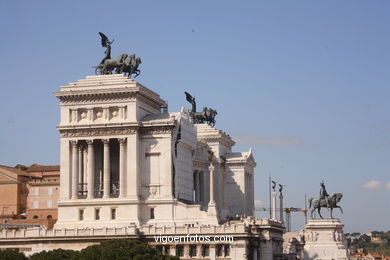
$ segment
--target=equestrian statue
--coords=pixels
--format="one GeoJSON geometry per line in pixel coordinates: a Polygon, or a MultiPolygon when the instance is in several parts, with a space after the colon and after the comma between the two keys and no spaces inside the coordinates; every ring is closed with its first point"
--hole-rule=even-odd
{"type": "Polygon", "coordinates": [[[321,218],[323,218],[320,212],[320,208],[325,208],[330,209],[330,215],[332,219],[333,217],[332,213],[334,208],[339,208],[342,214],[343,212],[341,206],[337,205],[340,201],[342,197],[342,193],[335,193],[329,196],[329,195],[325,187],[325,185],[323,181],[320,184],[321,188],[320,189],[320,197],[318,198],[310,198],[309,201],[309,208],[311,208],[311,216],[313,219],[313,213],[317,208],[318,213],[321,218]]]}
{"type": "Polygon", "coordinates": [[[107,36],[100,32],[99,33],[101,39],[101,43],[102,47],[106,48],[105,55],[100,64],[94,67],[97,75],[117,74],[121,74],[123,73],[129,77],[133,74],[135,74],[134,78],[140,74],[139,66],[142,62],[140,57],[138,57],[134,54],[130,54],[122,53],[116,57],[112,59],[111,56],[111,45],[115,40],[110,41],[107,36]]]}

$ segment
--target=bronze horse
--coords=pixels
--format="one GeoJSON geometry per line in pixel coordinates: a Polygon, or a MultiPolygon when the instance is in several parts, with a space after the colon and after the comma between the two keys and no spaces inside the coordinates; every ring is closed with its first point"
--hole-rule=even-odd
{"type": "Polygon", "coordinates": [[[205,107],[204,107],[202,111],[203,112],[198,112],[194,113],[194,115],[195,123],[199,123],[201,124],[206,123],[210,125],[211,126],[215,126],[216,121],[215,120],[215,116],[217,115],[217,111],[213,109],[205,107]]]}
{"type": "MultiPolygon", "coordinates": [[[[320,217],[323,218],[320,212],[321,207],[326,208],[328,208],[328,204],[326,200],[324,199],[314,198],[310,198],[309,201],[309,208],[311,208],[311,216],[313,219],[313,213],[316,208],[320,217]]],[[[343,213],[343,211],[341,207],[336,204],[339,203],[343,195],[341,194],[343,193],[335,193],[333,194],[327,198],[330,206],[330,214],[331,218],[333,218],[332,214],[334,208],[338,208],[342,211],[340,212],[343,213]]]]}
{"type": "Polygon", "coordinates": [[[113,59],[108,59],[104,60],[104,62],[95,67],[95,73],[98,75],[104,75],[116,73],[119,74],[123,73],[128,76],[131,77],[132,73],[133,75],[134,73],[136,78],[140,73],[140,71],[138,68],[141,63],[141,58],[135,56],[135,54],[128,54],[122,53],[115,58],[113,59]]]}

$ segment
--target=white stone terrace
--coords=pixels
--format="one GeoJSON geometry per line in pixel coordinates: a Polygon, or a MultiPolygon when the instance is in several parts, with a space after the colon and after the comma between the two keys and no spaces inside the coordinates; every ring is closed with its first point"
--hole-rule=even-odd
{"type": "MultiPolygon", "coordinates": [[[[141,227],[137,227],[105,228],[78,228],[46,229],[37,227],[35,228],[26,228],[9,230],[5,229],[0,232],[0,240],[19,239],[32,239],[36,238],[49,239],[63,239],[69,237],[69,238],[94,237],[136,237],[140,235],[157,235],[196,234],[232,234],[247,233],[249,228],[248,223],[238,222],[234,223],[221,225],[178,226],[158,226],[146,225],[141,227]]],[[[281,226],[281,223],[268,219],[256,219],[256,225],[265,226],[281,226]]]]}

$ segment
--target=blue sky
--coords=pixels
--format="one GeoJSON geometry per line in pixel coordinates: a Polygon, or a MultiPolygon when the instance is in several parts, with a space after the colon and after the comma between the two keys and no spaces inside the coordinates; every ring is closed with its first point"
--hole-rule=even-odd
{"type": "MultiPolygon", "coordinates": [[[[112,46],[112,57],[122,52],[134,53],[142,57],[141,74],[136,80],[160,94],[169,104],[169,111],[179,111],[182,106],[188,106],[183,92],[187,91],[196,96],[199,107],[208,106],[218,110],[216,127],[229,133],[237,141],[236,150],[247,150],[252,147],[258,164],[256,171],[256,199],[268,204],[268,174],[285,186],[285,206],[304,207],[304,195],[318,196],[321,180],[325,181],[329,192],[344,192],[341,204],[345,211],[344,215],[336,214],[346,224],[345,231],[390,230],[390,153],[389,85],[390,81],[390,2],[386,1],[345,1],[81,1],[0,1],[0,30],[1,34],[0,63],[1,100],[0,105],[0,164],[9,165],[38,163],[45,164],[59,164],[59,135],[54,126],[59,122],[58,102],[52,93],[60,86],[95,73],[90,67],[99,63],[104,54],[98,34],[100,30],[116,40],[112,46]]],[[[298,214],[293,217],[293,229],[302,228],[303,217],[298,214]]]]}

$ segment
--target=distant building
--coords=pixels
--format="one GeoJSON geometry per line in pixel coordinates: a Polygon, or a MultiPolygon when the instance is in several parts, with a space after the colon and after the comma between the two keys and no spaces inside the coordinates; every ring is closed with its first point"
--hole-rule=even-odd
{"type": "Polygon", "coordinates": [[[58,215],[58,210],[57,203],[59,196],[60,174],[60,168],[58,165],[54,166],[46,166],[35,164],[31,165],[33,166],[28,167],[26,171],[31,174],[32,177],[28,184],[29,189],[29,193],[27,201],[27,219],[39,219],[56,220],[58,215]]]}
{"type": "Polygon", "coordinates": [[[30,166],[18,165],[14,167],[4,166],[0,166],[0,197],[1,223],[10,226],[18,224],[18,228],[23,225],[31,226],[32,224],[48,226],[50,229],[57,220],[57,204],[59,192],[59,181],[60,175],[59,166],[47,166],[36,164],[30,166]]]}
{"type": "Polygon", "coordinates": [[[15,167],[4,166],[0,166],[0,216],[2,225],[13,219],[25,217],[27,210],[28,183],[31,179],[31,175],[25,171],[25,167],[19,165],[15,167]]]}

